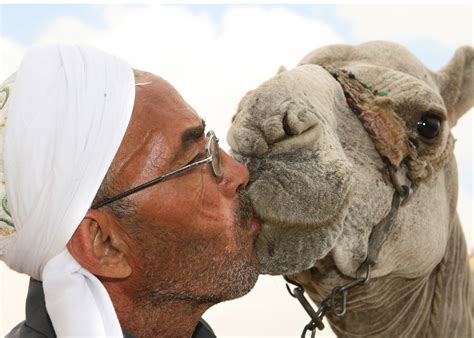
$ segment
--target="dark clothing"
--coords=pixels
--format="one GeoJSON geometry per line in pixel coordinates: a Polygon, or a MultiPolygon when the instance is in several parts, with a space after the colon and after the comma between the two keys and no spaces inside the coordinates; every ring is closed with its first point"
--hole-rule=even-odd
{"type": "MultiPolygon", "coordinates": [[[[26,303],[26,320],[18,324],[5,338],[51,338],[56,337],[53,327],[45,306],[44,293],[41,282],[31,278],[30,281],[26,303]]],[[[216,337],[209,325],[201,318],[193,334],[192,338],[214,338],[216,337]]],[[[134,338],[134,336],[125,332],[124,333],[124,338],[134,338]]]]}

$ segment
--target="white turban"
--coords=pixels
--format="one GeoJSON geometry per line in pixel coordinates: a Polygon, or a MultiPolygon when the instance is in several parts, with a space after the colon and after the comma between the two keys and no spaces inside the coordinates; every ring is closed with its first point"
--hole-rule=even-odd
{"type": "Polygon", "coordinates": [[[69,45],[49,45],[31,48],[26,54],[17,73],[0,86],[0,131],[0,152],[0,200],[0,258],[12,269],[43,281],[46,306],[57,336],[122,336],[122,332],[110,298],[105,288],[97,278],[78,264],[66,249],[67,243],[86,214],[122,141],[132,113],[135,95],[134,75],[131,67],[123,61],[96,49],[69,45]]]}

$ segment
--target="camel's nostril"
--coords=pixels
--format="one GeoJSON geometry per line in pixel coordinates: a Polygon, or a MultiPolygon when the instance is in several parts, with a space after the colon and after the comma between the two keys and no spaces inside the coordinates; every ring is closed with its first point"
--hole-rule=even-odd
{"type": "Polygon", "coordinates": [[[293,131],[289,124],[288,118],[288,114],[287,112],[284,116],[282,123],[283,124],[283,128],[285,132],[286,135],[291,136],[297,135],[297,132],[293,131]]]}
{"type": "Polygon", "coordinates": [[[307,102],[299,100],[293,101],[287,101],[283,113],[283,118],[279,122],[281,125],[282,132],[284,131],[286,137],[290,137],[302,134],[313,127],[318,124],[318,114],[315,112],[314,107],[310,106],[307,102]]]}

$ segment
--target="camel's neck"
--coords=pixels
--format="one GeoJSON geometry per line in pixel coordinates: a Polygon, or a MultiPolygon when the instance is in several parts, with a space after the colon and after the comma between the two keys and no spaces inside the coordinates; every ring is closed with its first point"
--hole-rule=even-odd
{"type": "MultiPolygon", "coordinates": [[[[373,279],[369,284],[349,293],[347,313],[343,318],[327,315],[333,329],[338,336],[345,337],[375,336],[380,337],[473,337],[473,315],[471,311],[472,298],[470,277],[466,245],[457,216],[451,227],[451,235],[446,252],[442,260],[430,275],[414,279],[384,277],[379,279],[373,279]]],[[[327,295],[333,285],[329,285],[330,276],[326,279],[315,268],[295,277],[305,285],[311,297],[317,302],[327,295]]]]}

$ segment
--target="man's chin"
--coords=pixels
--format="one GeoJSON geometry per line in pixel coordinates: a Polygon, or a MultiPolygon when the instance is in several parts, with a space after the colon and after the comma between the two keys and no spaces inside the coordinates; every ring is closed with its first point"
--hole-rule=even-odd
{"type": "Polygon", "coordinates": [[[239,298],[245,295],[251,291],[255,285],[258,279],[259,275],[259,262],[256,254],[252,256],[252,260],[248,261],[244,264],[237,270],[230,275],[226,277],[226,281],[222,283],[223,287],[226,283],[228,286],[223,288],[223,294],[222,301],[234,299],[239,298]]]}

